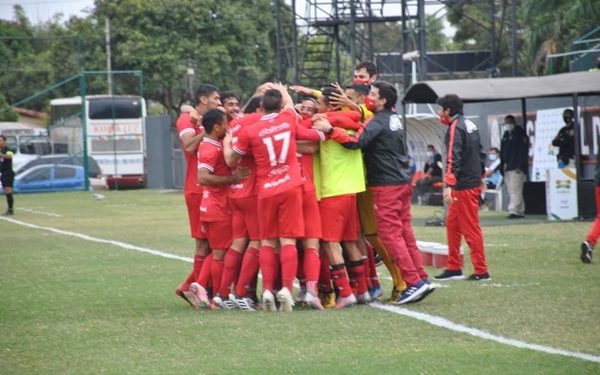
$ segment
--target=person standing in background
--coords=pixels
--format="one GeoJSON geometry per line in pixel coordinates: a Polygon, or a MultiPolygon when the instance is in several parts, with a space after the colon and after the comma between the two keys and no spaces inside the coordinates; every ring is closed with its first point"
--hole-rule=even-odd
{"type": "Polygon", "coordinates": [[[12,191],[14,179],[14,172],[12,168],[12,158],[14,153],[6,144],[6,138],[4,135],[0,135],[0,178],[3,188],[4,193],[6,197],[8,207],[6,212],[2,215],[7,216],[14,215],[13,206],[13,196],[12,191]]]}
{"type": "Polygon", "coordinates": [[[552,141],[552,145],[560,148],[557,156],[558,164],[558,168],[574,168],[574,158],[575,154],[574,137],[574,112],[570,109],[565,109],[563,112],[563,118],[565,125],[559,131],[552,141]]]}
{"type": "Polygon", "coordinates": [[[528,169],[528,160],[529,144],[527,135],[521,126],[517,125],[514,116],[506,115],[504,122],[505,131],[501,143],[501,167],[500,169],[503,174],[509,195],[509,199],[508,210],[509,212],[508,219],[523,218],[525,211],[525,205],[523,197],[523,188],[527,179],[528,169]]]}

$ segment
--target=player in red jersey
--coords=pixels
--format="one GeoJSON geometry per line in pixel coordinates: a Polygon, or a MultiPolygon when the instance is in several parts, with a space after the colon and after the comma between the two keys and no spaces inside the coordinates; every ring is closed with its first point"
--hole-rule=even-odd
{"type": "Polygon", "coordinates": [[[197,308],[197,302],[189,288],[190,284],[198,278],[203,263],[209,254],[210,250],[206,236],[201,230],[199,217],[200,213],[199,209],[202,196],[202,187],[198,184],[197,175],[197,149],[205,133],[203,128],[197,124],[198,117],[203,115],[210,109],[215,108],[221,105],[219,91],[215,86],[207,84],[200,84],[195,92],[195,106],[192,112],[182,113],[177,121],[177,127],[180,143],[186,159],[186,172],[184,192],[188,215],[191,235],[195,240],[195,252],[192,272],[188,276],[184,282],[177,287],[176,294],[192,305],[197,308]]]}
{"type": "MultiPolygon", "coordinates": [[[[210,109],[203,117],[202,123],[206,132],[205,136],[198,149],[198,180],[203,187],[202,199],[200,209],[200,217],[202,225],[206,228],[206,232],[209,244],[212,249],[213,259],[210,273],[212,284],[215,288],[219,288],[224,265],[223,259],[232,242],[231,214],[228,203],[227,194],[229,184],[239,182],[248,175],[246,170],[239,168],[232,174],[223,157],[223,147],[221,141],[227,130],[227,121],[226,114],[219,109],[210,109]]],[[[208,285],[208,280],[199,280],[190,286],[200,303],[208,305],[209,303],[205,287],[208,285]]],[[[223,308],[229,308],[223,301],[216,289],[213,303],[223,308]]]]}
{"type": "Polygon", "coordinates": [[[233,91],[222,91],[220,94],[220,98],[227,117],[229,123],[234,120],[241,116],[240,112],[240,108],[239,99],[233,91]]]}
{"type": "Polygon", "coordinates": [[[304,227],[302,211],[302,178],[296,154],[296,138],[314,141],[325,138],[321,132],[297,127],[297,119],[291,98],[282,84],[275,84],[263,94],[261,105],[264,114],[257,123],[240,130],[236,144],[231,145],[231,134],[224,142],[226,159],[231,166],[243,155],[252,153],[256,166],[256,182],[258,189],[258,218],[261,235],[261,245],[259,260],[263,278],[263,302],[266,310],[275,310],[273,291],[277,270],[277,256],[275,250],[278,238],[281,246],[280,255],[283,287],[277,294],[277,298],[282,304],[283,311],[291,312],[294,304],[291,292],[297,268],[297,258],[296,239],[304,235],[304,227]]]}

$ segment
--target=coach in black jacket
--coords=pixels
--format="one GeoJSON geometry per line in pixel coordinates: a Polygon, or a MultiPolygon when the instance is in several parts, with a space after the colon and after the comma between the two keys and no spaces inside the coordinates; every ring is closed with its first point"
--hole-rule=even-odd
{"type": "Polygon", "coordinates": [[[447,159],[444,181],[444,200],[449,206],[446,223],[447,238],[449,255],[448,260],[448,268],[441,274],[435,277],[436,280],[456,280],[465,279],[462,270],[462,259],[460,255],[460,244],[463,235],[470,248],[471,261],[474,267],[474,273],[468,279],[478,281],[490,279],[486,263],[482,232],[479,222],[479,198],[482,188],[482,179],[484,168],[481,156],[481,149],[480,136],[477,125],[463,116],[463,102],[457,95],[447,95],[438,99],[440,121],[448,127],[445,138],[447,159]]]}

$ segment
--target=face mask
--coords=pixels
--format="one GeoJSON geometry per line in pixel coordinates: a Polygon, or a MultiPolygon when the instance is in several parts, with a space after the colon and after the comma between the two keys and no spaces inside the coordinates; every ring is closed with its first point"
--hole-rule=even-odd
{"type": "Polygon", "coordinates": [[[489,160],[492,161],[492,162],[497,160],[498,156],[494,154],[489,154],[488,157],[489,160]]]}
{"type": "Polygon", "coordinates": [[[359,84],[360,84],[368,86],[370,85],[369,83],[369,79],[360,79],[356,78],[352,81],[354,85],[359,84]]]}
{"type": "Polygon", "coordinates": [[[427,150],[426,155],[428,158],[433,158],[434,155],[432,151],[428,151],[427,150]]]}
{"type": "Polygon", "coordinates": [[[369,111],[374,112],[376,108],[375,107],[375,103],[371,97],[367,96],[364,101],[365,106],[369,111]]]}
{"type": "Polygon", "coordinates": [[[504,127],[506,131],[511,132],[514,130],[515,126],[514,124],[505,124],[504,127]]]}
{"type": "Polygon", "coordinates": [[[440,122],[444,125],[445,125],[449,126],[451,123],[450,118],[446,116],[440,115],[440,122]]]}

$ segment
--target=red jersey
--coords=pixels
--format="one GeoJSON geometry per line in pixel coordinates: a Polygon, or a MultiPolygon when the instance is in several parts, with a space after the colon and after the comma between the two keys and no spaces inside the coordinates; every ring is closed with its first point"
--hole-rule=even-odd
{"type": "Polygon", "coordinates": [[[297,126],[297,119],[295,111],[290,108],[277,113],[271,113],[263,116],[254,124],[244,128],[239,132],[237,141],[233,146],[235,152],[242,155],[253,154],[256,166],[256,180],[259,198],[272,196],[302,185],[301,173],[296,154],[296,139],[319,141],[324,138],[323,133],[312,129],[307,129],[297,126]]]}
{"type": "MultiPolygon", "coordinates": [[[[204,222],[219,221],[228,219],[231,215],[227,199],[228,185],[223,183],[222,185],[203,185],[203,193],[200,208],[200,219],[204,222]]],[[[198,169],[204,168],[209,170],[211,174],[219,176],[227,176],[231,175],[231,171],[226,164],[223,153],[223,147],[221,142],[205,137],[198,148],[198,169]]]]}
{"type": "Polygon", "coordinates": [[[177,130],[179,135],[179,139],[186,161],[186,174],[184,188],[184,194],[193,193],[202,194],[202,188],[198,182],[197,171],[197,152],[189,153],[183,150],[183,138],[189,135],[193,136],[202,132],[203,132],[203,128],[190,121],[190,113],[182,113],[177,120],[177,130]]]}
{"type": "MultiPolygon", "coordinates": [[[[315,188],[314,179],[313,158],[313,154],[304,154],[298,153],[298,159],[300,163],[303,183],[303,191],[307,192],[316,190],[315,188]]],[[[313,122],[311,118],[303,118],[299,123],[300,126],[311,130],[313,122]]]]}
{"type": "MultiPolygon", "coordinates": [[[[229,185],[229,198],[244,198],[258,194],[255,182],[256,178],[256,171],[254,158],[250,153],[242,156],[237,165],[237,167],[246,167],[250,172],[249,176],[239,182],[229,185]]],[[[233,144],[237,143],[237,136],[241,130],[241,129],[249,126],[256,122],[262,117],[262,113],[253,113],[235,119],[229,124],[233,137],[233,144]]]]}

